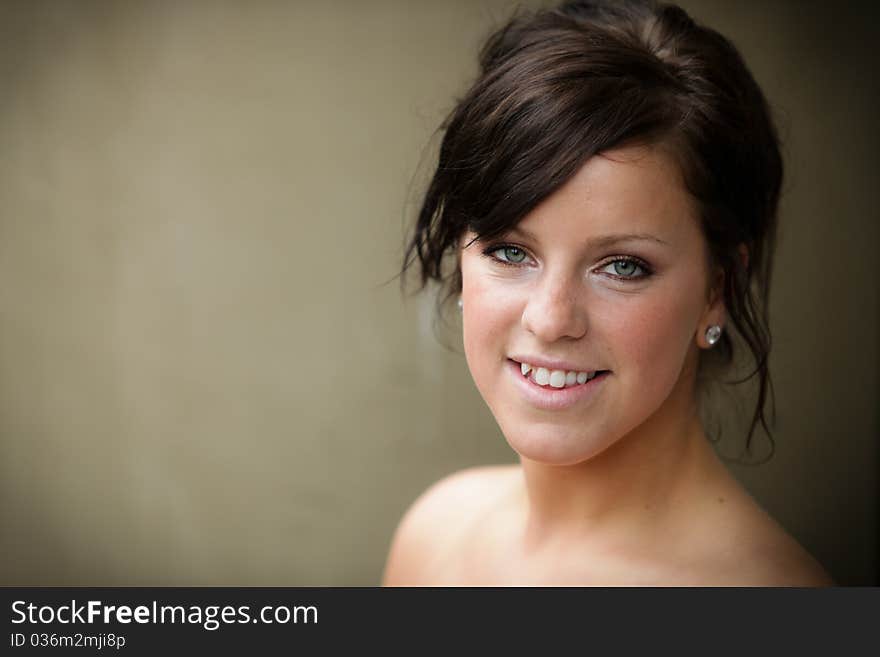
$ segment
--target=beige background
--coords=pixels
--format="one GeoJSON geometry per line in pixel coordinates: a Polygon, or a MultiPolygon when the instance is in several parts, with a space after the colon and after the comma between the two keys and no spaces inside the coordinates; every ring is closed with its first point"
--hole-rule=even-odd
{"type": "MultiPolygon", "coordinates": [[[[431,163],[432,133],[474,73],[477,44],[514,6],[507,0],[420,2],[108,2],[22,1],[0,3],[0,552],[0,584],[185,585],[377,585],[392,532],[406,506],[433,480],[467,465],[515,460],[472,384],[462,356],[441,346],[433,332],[431,299],[401,299],[395,276],[405,229],[431,163]]],[[[842,8],[832,22],[819,2],[690,2],[683,5],[737,42],[780,115],[789,166],[773,305],[773,367],[778,398],[777,455],[768,465],[733,469],[755,496],[845,584],[877,584],[878,357],[877,85],[868,82],[873,20],[842,8]]]]}

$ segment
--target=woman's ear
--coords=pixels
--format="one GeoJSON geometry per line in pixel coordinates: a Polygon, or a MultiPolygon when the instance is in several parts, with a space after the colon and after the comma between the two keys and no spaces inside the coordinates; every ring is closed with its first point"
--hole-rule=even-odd
{"type": "Polygon", "coordinates": [[[716,334],[712,343],[708,341],[711,334],[725,328],[727,320],[724,298],[724,292],[725,274],[723,268],[719,267],[715,273],[710,286],[707,304],[701,317],[696,336],[698,346],[703,349],[710,349],[718,339],[716,334]]]}
{"type": "MultiPolygon", "coordinates": [[[[710,286],[708,302],[701,319],[698,335],[698,344],[703,348],[711,348],[712,344],[709,343],[706,337],[706,331],[713,326],[718,326],[723,330],[727,323],[727,315],[724,300],[724,293],[726,277],[723,268],[718,267],[715,273],[710,286]]],[[[740,243],[737,248],[744,271],[747,271],[749,262],[749,252],[746,244],[740,243]]]]}

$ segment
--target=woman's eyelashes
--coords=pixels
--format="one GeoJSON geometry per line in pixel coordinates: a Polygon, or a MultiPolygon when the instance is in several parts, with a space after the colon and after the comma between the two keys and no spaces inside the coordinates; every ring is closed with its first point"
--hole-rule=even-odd
{"type": "Polygon", "coordinates": [[[612,269],[614,273],[609,272],[611,276],[619,279],[628,280],[640,280],[648,278],[653,272],[648,265],[639,259],[631,256],[620,256],[612,260],[601,266],[602,269],[612,269]],[[641,275],[631,275],[634,269],[642,271],[641,275]]]}
{"type": "Polygon", "coordinates": [[[522,265],[528,257],[524,249],[513,245],[495,245],[484,251],[484,255],[487,255],[501,263],[508,265],[522,265]]]}
{"type": "MultiPolygon", "coordinates": [[[[646,279],[652,275],[653,271],[648,264],[639,258],[632,256],[622,255],[613,257],[598,267],[598,270],[618,280],[629,280],[633,281],[646,279]]],[[[509,244],[491,245],[482,252],[484,256],[499,264],[510,267],[521,267],[530,265],[534,262],[524,248],[509,244]]]]}

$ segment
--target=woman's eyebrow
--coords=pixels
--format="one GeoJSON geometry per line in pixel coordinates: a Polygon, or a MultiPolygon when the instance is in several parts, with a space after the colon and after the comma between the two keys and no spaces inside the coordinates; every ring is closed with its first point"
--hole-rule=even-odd
{"type": "Polygon", "coordinates": [[[593,238],[586,241],[588,246],[598,248],[610,246],[621,242],[642,241],[647,241],[669,246],[667,242],[653,235],[646,233],[628,233],[626,234],[621,233],[617,234],[611,234],[593,238]]]}
{"type": "MultiPolygon", "coordinates": [[[[587,247],[594,248],[605,248],[621,242],[644,241],[649,241],[664,245],[669,246],[667,242],[649,233],[614,233],[595,237],[588,239],[585,243],[587,247]]],[[[537,241],[536,236],[524,228],[519,227],[515,227],[510,230],[510,234],[518,234],[532,241],[537,241]]]]}

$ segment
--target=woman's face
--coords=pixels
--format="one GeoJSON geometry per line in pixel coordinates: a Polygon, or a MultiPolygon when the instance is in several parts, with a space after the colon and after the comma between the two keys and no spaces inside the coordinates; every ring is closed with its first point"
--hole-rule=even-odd
{"type": "Polygon", "coordinates": [[[464,350],[472,376],[512,448],[527,459],[564,466],[587,460],[639,427],[648,429],[669,411],[685,413],[694,397],[693,382],[699,347],[707,347],[703,333],[709,324],[724,325],[723,303],[711,305],[707,251],[692,202],[684,188],[677,165],[663,149],[627,146],[590,159],[571,180],[537,207],[508,234],[490,242],[473,241],[473,232],[463,236],[461,254],[464,350]]]}

